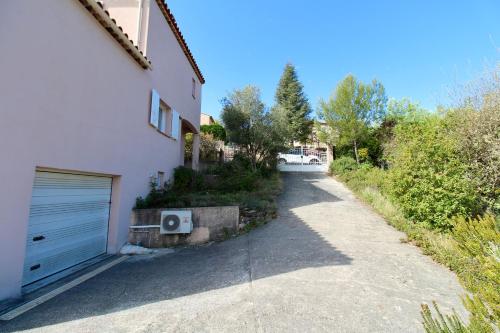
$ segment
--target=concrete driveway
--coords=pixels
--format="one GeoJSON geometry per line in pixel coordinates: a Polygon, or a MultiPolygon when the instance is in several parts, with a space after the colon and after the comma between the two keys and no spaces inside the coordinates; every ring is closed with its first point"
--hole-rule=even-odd
{"type": "Polygon", "coordinates": [[[418,248],[399,242],[404,235],[389,226],[377,215],[357,200],[352,193],[336,181],[322,174],[284,173],[285,190],[280,199],[280,214],[279,218],[247,235],[224,242],[196,248],[180,249],[171,254],[134,257],[9,322],[0,323],[0,332],[30,330],[48,332],[289,332],[421,332],[420,303],[437,300],[444,311],[454,308],[464,313],[459,296],[464,293],[453,273],[421,254],[418,248]]]}

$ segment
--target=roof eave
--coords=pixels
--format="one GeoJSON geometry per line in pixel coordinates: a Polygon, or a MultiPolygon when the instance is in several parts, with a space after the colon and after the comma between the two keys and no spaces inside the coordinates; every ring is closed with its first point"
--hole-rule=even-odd
{"type": "Polygon", "coordinates": [[[123,32],[122,28],[118,26],[115,20],[111,18],[109,12],[103,8],[101,3],[94,0],[78,0],[97,20],[114,38],[140,65],[144,69],[151,69],[151,63],[138,47],[129,39],[127,34],[123,32]]]}
{"type": "Polygon", "coordinates": [[[205,84],[205,80],[191,52],[177,24],[175,18],[168,7],[168,5],[162,0],[156,0],[157,3],[161,11],[174,34],[183,51],[191,65],[201,84],[205,84]]]}

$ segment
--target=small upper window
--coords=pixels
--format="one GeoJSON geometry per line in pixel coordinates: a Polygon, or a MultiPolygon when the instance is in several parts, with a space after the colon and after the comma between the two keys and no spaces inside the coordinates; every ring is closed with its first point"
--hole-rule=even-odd
{"type": "Polygon", "coordinates": [[[192,78],[192,97],[195,98],[196,98],[196,82],[194,78],[192,78]]]}
{"type": "Polygon", "coordinates": [[[165,186],[165,173],[160,171],[158,171],[157,176],[157,184],[156,184],[158,189],[163,189],[165,186]]]}

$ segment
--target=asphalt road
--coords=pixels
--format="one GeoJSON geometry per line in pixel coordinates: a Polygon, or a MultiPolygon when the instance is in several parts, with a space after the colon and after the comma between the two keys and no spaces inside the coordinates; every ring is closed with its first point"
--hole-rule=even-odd
{"type": "Polygon", "coordinates": [[[422,254],[418,248],[399,241],[404,235],[386,224],[383,219],[357,200],[342,184],[322,174],[284,173],[285,190],[280,199],[279,218],[245,236],[201,247],[179,249],[172,253],[134,257],[87,281],[11,321],[0,323],[0,332],[27,330],[49,332],[422,332],[420,303],[436,300],[445,312],[453,307],[463,314],[460,296],[464,292],[451,272],[422,254]]]}

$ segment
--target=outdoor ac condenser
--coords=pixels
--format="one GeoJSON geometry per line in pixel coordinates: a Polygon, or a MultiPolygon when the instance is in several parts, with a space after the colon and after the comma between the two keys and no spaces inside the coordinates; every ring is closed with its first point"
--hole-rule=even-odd
{"type": "Polygon", "coordinates": [[[192,212],[189,210],[185,210],[181,211],[161,211],[160,234],[184,234],[191,233],[193,228],[192,219],[192,212]]]}

